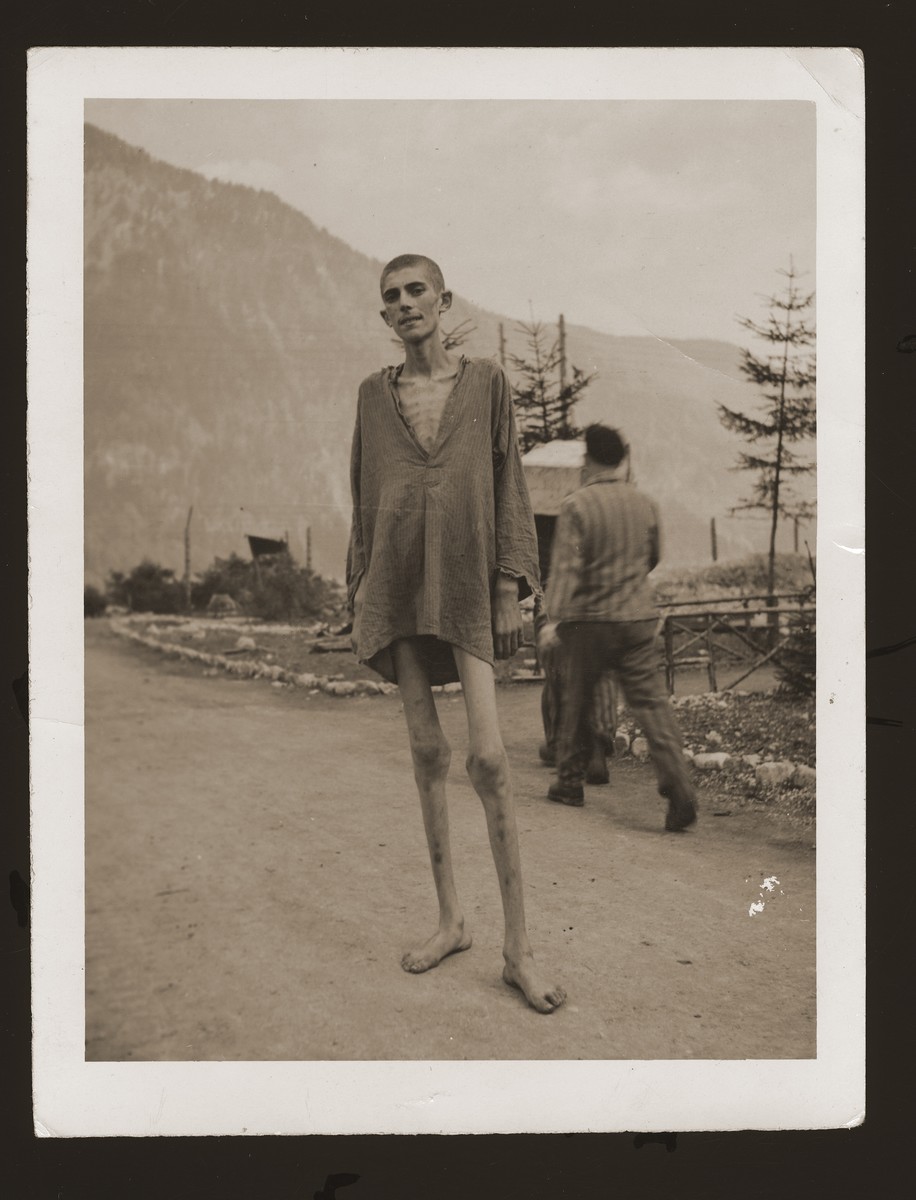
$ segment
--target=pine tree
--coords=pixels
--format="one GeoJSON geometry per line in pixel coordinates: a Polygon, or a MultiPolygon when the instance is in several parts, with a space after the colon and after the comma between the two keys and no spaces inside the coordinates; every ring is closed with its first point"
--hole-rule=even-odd
{"type": "Polygon", "coordinates": [[[472,325],[470,319],[466,319],[450,330],[442,330],[442,336],[443,346],[446,351],[451,350],[460,346],[476,331],[476,326],[472,325]]]}
{"type": "Polygon", "coordinates": [[[518,330],[525,335],[530,357],[526,358],[511,353],[507,356],[512,367],[521,377],[522,383],[513,385],[513,398],[520,417],[520,436],[523,450],[527,451],[537,444],[560,439],[568,440],[577,437],[581,432],[572,422],[572,410],[581,393],[594,377],[572,365],[572,381],[567,383],[561,374],[554,378],[563,361],[563,352],[559,337],[550,347],[546,345],[547,331],[541,322],[519,323],[518,330]]]}
{"type": "Polygon", "coordinates": [[[792,619],[788,637],[780,649],[775,671],[779,684],[779,692],[801,695],[814,695],[816,688],[816,639],[815,616],[812,610],[804,610],[792,619]]]}
{"type": "Polygon", "coordinates": [[[748,318],[739,318],[741,326],[772,345],[775,352],[762,358],[743,348],[740,370],[764,392],[757,416],[718,404],[720,422],[760,450],[740,453],[736,469],[758,472],[751,496],[732,508],[732,512],[762,509],[770,516],[767,590],[772,595],[775,585],[776,539],[779,517],[806,518],[813,514],[813,505],[796,497],[791,486],[791,478],[814,472],[814,462],[797,457],[789,446],[816,436],[815,383],[816,379],[814,353],[806,350],[815,343],[815,330],[805,317],[814,300],[814,292],[804,293],[798,288],[796,271],[790,260],[789,269],[778,272],[788,280],[782,293],[768,297],[769,316],[762,325],[748,318]]]}

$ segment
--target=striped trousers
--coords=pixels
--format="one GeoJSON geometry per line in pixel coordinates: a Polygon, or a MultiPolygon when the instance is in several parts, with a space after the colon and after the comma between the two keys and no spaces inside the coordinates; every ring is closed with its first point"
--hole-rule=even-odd
{"type": "MultiPolygon", "coordinates": [[[[584,713],[582,740],[590,746],[596,746],[607,756],[614,754],[614,743],[617,730],[617,686],[611,672],[604,672],[599,677],[593,689],[590,703],[584,713]]],[[[541,710],[545,741],[550,754],[555,757],[562,719],[563,699],[567,686],[564,674],[563,658],[562,651],[558,649],[555,653],[553,664],[544,667],[545,677],[541,698],[541,710]]]]}

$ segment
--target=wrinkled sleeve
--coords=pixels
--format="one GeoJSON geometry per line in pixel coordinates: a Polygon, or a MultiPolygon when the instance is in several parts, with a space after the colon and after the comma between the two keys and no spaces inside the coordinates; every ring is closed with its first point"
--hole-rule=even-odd
{"type": "Polygon", "coordinates": [[[583,548],[583,533],[579,519],[572,505],[567,502],[561,506],[553,538],[546,602],[546,606],[551,616],[551,620],[559,622],[563,620],[563,613],[567,611],[581,579],[584,561],[583,548]]]}
{"type": "Polygon", "coordinates": [[[519,601],[533,594],[537,597],[542,594],[539,572],[536,529],[520,455],[510,385],[504,371],[500,370],[494,383],[497,393],[495,398],[493,440],[496,560],[497,571],[518,580],[519,601]]]}
{"type": "Polygon", "coordinates": [[[361,443],[360,404],[358,400],[356,418],[351,449],[350,478],[352,505],[351,529],[346,562],[346,578],[348,603],[352,613],[355,595],[366,568],[364,547],[361,522],[361,489],[360,485],[362,448],[361,443]]]}

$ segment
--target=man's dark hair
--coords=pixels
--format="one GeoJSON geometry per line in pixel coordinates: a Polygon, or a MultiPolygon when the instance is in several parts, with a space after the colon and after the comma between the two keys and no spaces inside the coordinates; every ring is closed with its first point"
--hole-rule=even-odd
{"type": "Polygon", "coordinates": [[[384,289],[384,281],[389,274],[397,270],[410,267],[421,267],[425,268],[436,292],[441,292],[445,290],[444,276],[438,264],[427,256],[415,254],[402,254],[389,261],[383,269],[380,278],[380,288],[384,289]]]}
{"type": "Polygon", "coordinates": [[[619,465],[627,453],[627,446],[620,434],[617,430],[601,424],[592,424],[585,431],[586,450],[589,457],[600,464],[612,467],[619,465]]]}

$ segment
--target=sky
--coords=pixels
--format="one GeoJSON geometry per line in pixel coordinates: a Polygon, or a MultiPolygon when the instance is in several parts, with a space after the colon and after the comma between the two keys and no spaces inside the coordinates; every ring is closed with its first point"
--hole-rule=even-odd
{"type": "Polygon", "coordinates": [[[609,333],[746,342],[738,317],[763,318],[767,296],[779,291],[791,259],[805,289],[815,290],[815,115],[813,103],[804,101],[488,100],[115,100],[86,100],[85,119],[166,161],[212,177],[269,190],[356,249],[383,261],[405,251],[426,254],[441,263],[449,287],[472,303],[513,319],[553,321],[561,311],[568,322],[609,333]]]}

